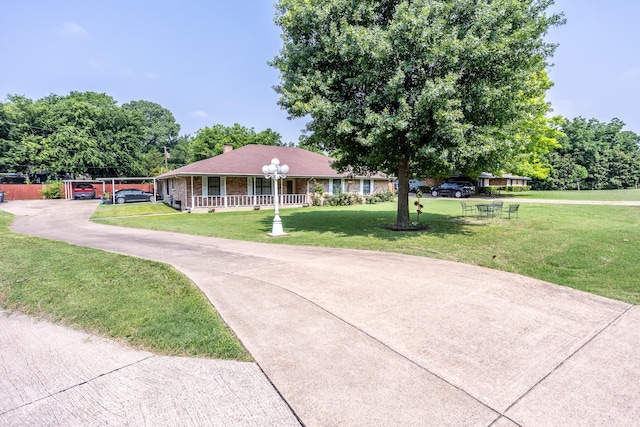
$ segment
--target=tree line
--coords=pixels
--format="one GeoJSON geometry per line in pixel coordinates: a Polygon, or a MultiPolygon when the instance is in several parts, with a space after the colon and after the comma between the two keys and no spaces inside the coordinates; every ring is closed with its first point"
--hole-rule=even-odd
{"type": "MultiPolygon", "coordinates": [[[[126,103],[121,106],[109,95],[90,92],[71,92],[68,96],[51,95],[36,101],[20,96],[9,96],[6,102],[0,104],[0,173],[19,173],[34,182],[47,176],[62,178],[79,178],[153,176],[195,161],[221,154],[226,144],[236,148],[249,144],[283,145],[279,134],[270,129],[259,132],[239,124],[228,126],[217,124],[201,129],[193,136],[179,134],[180,128],[171,112],[158,104],[143,100],[126,103]]],[[[625,129],[622,121],[614,119],[608,123],[580,117],[571,120],[556,117],[547,121],[546,132],[538,132],[538,145],[548,148],[542,154],[534,148],[524,153],[528,160],[514,163],[508,172],[532,177],[532,188],[542,190],[631,188],[640,185],[640,136],[625,129]]],[[[313,144],[304,145],[307,140],[301,138],[303,148],[314,148],[313,144]]]]}
{"type": "Polygon", "coordinates": [[[613,189],[636,188],[640,183],[640,136],[632,131],[624,130],[625,123],[615,118],[608,123],[579,117],[572,120],[562,120],[559,129],[561,133],[557,136],[558,146],[543,157],[547,171],[544,176],[532,179],[532,188],[541,190],[590,189],[613,189]]]}
{"type": "Polygon", "coordinates": [[[180,126],[170,111],[159,104],[143,100],[129,102],[120,106],[114,98],[103,93],[87,92],[73,92],[65,96],[53,94],[35,101],[22,96],[10,95],[5,102],[0,103],[0,173],[17,173],[32,182],[54,178],[74,179],[78,178],[155,176],[166,171],[186,164],[222,153],[223,147],[228,144],[236,148],[248,144],[282,145],[281,135],[269,129],[257,133],[254,129],[237,124],[226,126],[218,124],[199,130],[195,136],[180,134],[180,126]]]}

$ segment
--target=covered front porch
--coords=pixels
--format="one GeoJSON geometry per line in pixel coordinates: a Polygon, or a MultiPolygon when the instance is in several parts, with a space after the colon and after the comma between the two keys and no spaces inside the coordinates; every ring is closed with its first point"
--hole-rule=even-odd
{"type": "MultiPolygon", "coordinates": [[[[193,196],[189,209],[208,208],[230,208],[251,207],[274,206],[275,202],[273,195],[229,195],[225,196],[193,196]]],[[[308,194],[278,194],[278,202],[280,206],[304,206],[308,204],[308,194]]]]}
{"type": "MultiPolygon", "coordinates": [[[[193,176],[174,177],[161,181],[160,186],[163,201],[177,209],[193,211],[210,211],[211,209],[271,207],[275,205],[273,181],[259,176],[193,176]]],[[[278,180],[278,206],[303,206],[309,203],[308,178],[290,178],[285,180],[278,180]]]]}

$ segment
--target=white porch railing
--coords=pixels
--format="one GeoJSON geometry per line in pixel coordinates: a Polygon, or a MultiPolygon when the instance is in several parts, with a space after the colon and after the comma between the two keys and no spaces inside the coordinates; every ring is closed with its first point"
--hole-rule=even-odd
{"type": "MultiPolygon", "coordinates": [[[[193,208],[232,207],[274,206],[274,195],[228,195],[226,196],[196,196],[193,198],[194,204],[193,208]]],[[[302,205],[307,203],[307,194],[281,194],[278,201],[280,206],[285,206],[302,205]]]]}

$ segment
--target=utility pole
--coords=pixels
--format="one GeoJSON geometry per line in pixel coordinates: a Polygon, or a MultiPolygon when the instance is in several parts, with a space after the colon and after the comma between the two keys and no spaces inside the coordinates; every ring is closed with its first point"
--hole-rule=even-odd
{"type": "Polygon", "coordinates": [[[167,172],[169,171],[168,166],[168,159],[170,156],[170,155],[167,150],[166,146],[164,146],[164,156],[165,168],[165,172],[167,172]]]}

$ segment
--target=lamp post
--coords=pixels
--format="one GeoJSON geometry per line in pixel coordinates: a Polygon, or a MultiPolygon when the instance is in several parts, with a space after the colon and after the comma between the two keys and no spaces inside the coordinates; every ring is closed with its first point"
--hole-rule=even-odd
{"type": "Polygon", "coordinates": [[[271,164],[262,166],[262,172],[266,179],[273,179],[274,185],[274,197],[275,213],[272,226],[272,231],[269,235],[273,237],[286,235],[283,230],[282,223],[279,213],[278,179],[286,178],[290,168],[286,165],[280,165],[279,159],[273,157],[271,164]]]}

